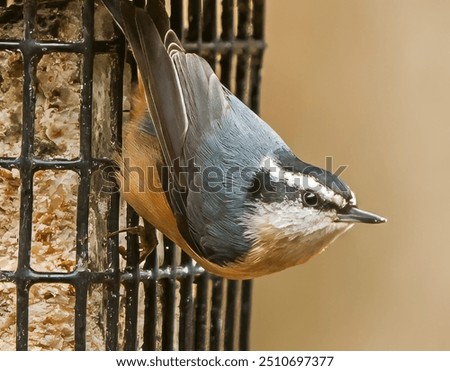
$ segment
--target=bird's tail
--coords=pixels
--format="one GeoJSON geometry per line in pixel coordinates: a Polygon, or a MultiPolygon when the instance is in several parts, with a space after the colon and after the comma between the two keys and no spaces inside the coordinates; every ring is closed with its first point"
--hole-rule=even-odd
{"type": "Polygon", "coordinates": [[[180,51],[184,51],[183,47],[175,34],[170,28],[170,21],[164,5],[160,0],[149,0],[146,9],[137,8],[128,0],[102,0],[118,25],[122,29],[134,55],[141,76],[150,113],[155,126],[158,138],[166,163],[171,164],[176,159],[180,157],[183,146],[184,136],[187,126],[187,120],[183,97],[178,77],[169,54],[168,50],[175,48],[180,51]]]}

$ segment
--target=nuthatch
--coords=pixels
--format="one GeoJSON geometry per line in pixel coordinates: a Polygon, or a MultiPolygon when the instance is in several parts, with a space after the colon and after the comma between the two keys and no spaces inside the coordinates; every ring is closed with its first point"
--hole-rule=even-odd
{"type": "Polygon", "coordinates": [[[125,125],[120,179],[122,196],[145,220],[171,239],[209,272],[232,279],[248,279],[278,271],[305,262],[324,249],[340,235],[352,227],[353,223],[384,223],[384,218],[357,208],[355,195],[338,177],[327,171],[301,161],[268,125],[222,85],[207,62],[198,55],[186,52],[170,25],[164,4],[157,0],[150,0],[145,10],[136,7],[126,0],[102,0],[124,33],[136,60],[142,83],[141,90],[147,101],[137,99],[131,121],[125,125]]]}

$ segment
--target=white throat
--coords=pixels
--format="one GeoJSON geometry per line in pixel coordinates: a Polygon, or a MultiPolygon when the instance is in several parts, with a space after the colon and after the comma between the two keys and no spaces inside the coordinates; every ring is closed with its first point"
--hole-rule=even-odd
{"type": "Polygon", "coordinates": [[[253,264],[258,263],[264,255],[267,273],[284,269],[305,262],[315,255],[322,252],[338,237],[354,225],[347,223],[335,222],[336,214],[334,210],[321,211],[310,207],[304,207],[299,201],[284,201],[279,203],[270,203],[258,202],[252,212],[246,215],[242,221],[246,227],[245,236],[252,241],[252,248],[245,259],[253,264]]]}

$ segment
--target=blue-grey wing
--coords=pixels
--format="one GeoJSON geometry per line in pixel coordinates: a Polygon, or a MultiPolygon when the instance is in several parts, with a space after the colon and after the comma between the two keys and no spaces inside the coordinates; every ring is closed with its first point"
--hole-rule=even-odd
{"type": "Polygon", "coordinates": [[[273,155],[276,150],[286,146],[279,136],[250,109],[222,85],[206,61],[197,55],[178,52],[172,55],[182,90],[188,119],[188,124],[183,151],[183,159],[186,166],[195,166],[195,175],[190,177],[188,182],[190,186],[185,195],[183,212],[189,232],[196,244],[197,251],[219,265],[234,261],[248,252],[250,242],[243,237],[245,230],[241,222],[242,214],[248,200],[248,191],[252,189],[256,174],[260,171],[263,158],[273,155]]]}

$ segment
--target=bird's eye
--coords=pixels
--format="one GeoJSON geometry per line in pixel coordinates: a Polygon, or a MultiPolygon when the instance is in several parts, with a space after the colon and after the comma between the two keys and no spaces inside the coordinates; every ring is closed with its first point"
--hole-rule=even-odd
{"type": "Polygon", "coordinates": [[[312,207],[317,205],[319,203],[319,199],[317,195],[315,193],[311,192],[305,192],[303,195],[303,200],[305,205],[312,207]]]}

